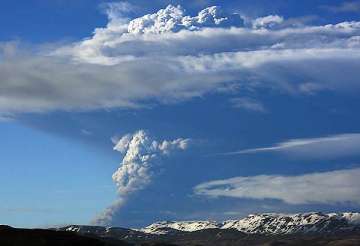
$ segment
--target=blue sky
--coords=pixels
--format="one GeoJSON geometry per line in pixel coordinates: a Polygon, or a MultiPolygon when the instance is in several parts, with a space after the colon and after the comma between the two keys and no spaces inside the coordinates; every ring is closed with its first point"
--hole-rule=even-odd
{"type": "Polygon", "coordinates": [[[359,74],[360,42],[360,1],[286,1],[213,1],[84,1],[49,1],[33,0],[22,3],[4,0],[0,15],[2,26],[0,37],[0,134],[5,140],[1,142],[0,172],[2,177],[0,215],[2,224],[26,227],[97,223],[134,227],[147,225],[157,220],[229,219],[242,217],[254,212],[359,211],[360,186],[357,180],[360,164],[359,74]],[[198,14],[201,10],[214,5],[219,7],[209,9],[198,14]]]}

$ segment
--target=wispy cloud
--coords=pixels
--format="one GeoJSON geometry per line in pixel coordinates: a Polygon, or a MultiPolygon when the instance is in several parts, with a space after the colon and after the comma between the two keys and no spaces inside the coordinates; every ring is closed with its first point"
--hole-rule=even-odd
{"type": "Polygon", "coordinates": [[[268,15],[270,16],[260,17],[256,19],[252,22],[253,27],[257,29],[267,28],[271,28],[280,24],[284,22],[284,18],[280,16],[276,15],[268,15]]]}
{"type": "Polygon", "coordinates": [[[215,197],[227,197],[251,199],[277,199],[289,204],[332,204],[351,203],[360,205],[360,168],[350,169],[322,172],[293,176],[271,175],[262,175],[246,177],[238,177],[222,180],[217,180],[204,183],[197,185],[194,189],[195,194],[202,196],[215,197]]]}
{"type": "Polygon", "coordinates": [[[250,98],[234,98],[230,99],[230,102],[234,108],[242,109],[250,111],[260,112],[263,113],[267,111],[265,107],[260,101],[250,98]]]}
{"type": "Polygon", "coordinates": [[[1,115],[0,113],[0,122],[7,122],[14,121],[14,116],[5,115],[1,115]]]}
{"type": "Polygon", "coordinates": [[[90,131],[86,129],[81,129],[80,132],[82,135],[87,136],[91,136],[93,133],[90,131]]]}
{"type": "Polygon", "coordinates": [[[297,157],[312,158],[333,158],[337,157],[346,156],[360,155],[360,133],[352,133],[350,134],[342,134],[323,137],[316,138],[312,138],[292,139],[277,143],[271,146],[265,147],[246,149],[233,152],[224,153],[224,155],[229,155],[246,154],[266,152],[278,152],[293,155],[297,157]]]}
{"type": "Polygon", "coordinates": [[[321,6],[322,8],[330,11],[335,13],[346,12],[360,12],[360,1],[346,1],[348,2],[344,2],[338,5],[327,5],[321,6]]]}

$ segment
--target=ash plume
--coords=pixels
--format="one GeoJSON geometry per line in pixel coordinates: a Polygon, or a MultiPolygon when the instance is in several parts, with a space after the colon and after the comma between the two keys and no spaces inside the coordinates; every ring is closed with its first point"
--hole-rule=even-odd
{"type": "Polygon", "coordinates": [[[143,130],[139,130],[133,134],[127,134],[118,140],[114,148],[114,150],[121,152],[124,156],[119,168],[113,173],[112,178],[117,187],[117,189],[119,196],[117,200],[101,214],[94,219],[92,223],[98,225],[110,225],[114,216],[127,201],[132,194],[144,189],[151,184],[152,180],[160,173],[160,166],[163,164],[162,159],[177,151],[187,149],[189,145],[190,139],[179,138],[174,140],[166,140],[160,141],[154,140],[149,136],[147,132],[143,130]]]}

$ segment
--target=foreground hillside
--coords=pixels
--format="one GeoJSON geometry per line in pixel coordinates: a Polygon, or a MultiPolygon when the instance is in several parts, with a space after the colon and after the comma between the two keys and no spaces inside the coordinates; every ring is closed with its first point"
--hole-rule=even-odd
{"type": "Polygon", "coordinates": [[[126,246],[131,245],[120,240],[104,239],[99,238],[95,235],[91,236],[86,236],[75,233],[63,231],[58,231],[39,229],[20,229],[14,228],[7,226],[2,225],[0,228],[0,245],[3,246],[126,246]]]}
{"type": "Polygon", "coordinates": [[[138,245],[149,246],[219,246],[253,246],[257,245],[262,246],[304,246],[356,246],[360,245],[360,233],[351,233],[336,235],[315,235],[311,236],[307,235],[271,235],[271,236],[251,234],[248,235],[232,229],[207,229],[191,232],[181,232],[177,234],[167,235],[155,235],[150,238],[138,238],[138,240],[129,239],[129,243],[112,237],[103,237],[92,234],[82,235],[78,233],[62,231],[57,231],[37,229],[36,230],[24,229],[17,229],[6,226],[0,226],[0,245],[3,246],[134,246],[138,245]]]}

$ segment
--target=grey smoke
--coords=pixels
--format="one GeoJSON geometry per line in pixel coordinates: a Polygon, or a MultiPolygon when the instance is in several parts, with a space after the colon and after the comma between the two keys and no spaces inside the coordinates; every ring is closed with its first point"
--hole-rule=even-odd
{"type": "Polygon", "coordinates": [[[181,138],[170,140],[157,141],[152,139],[145,130],[140,130],[132,134],[127,134],[120,138],[114,148],[114,150],[121,152],[124,156],[119,168],[113,173],[112,178],[117,187],[119,196],[117,200],[92,222],[96,224],[106,225],[111,224],[113,217],[127,201],[131,195],[149,186],[155,177],[160,174],[159,167],[163,164],[162,159],[179,150],[184,150],[188,148],[190,140],[181,138]]]}

